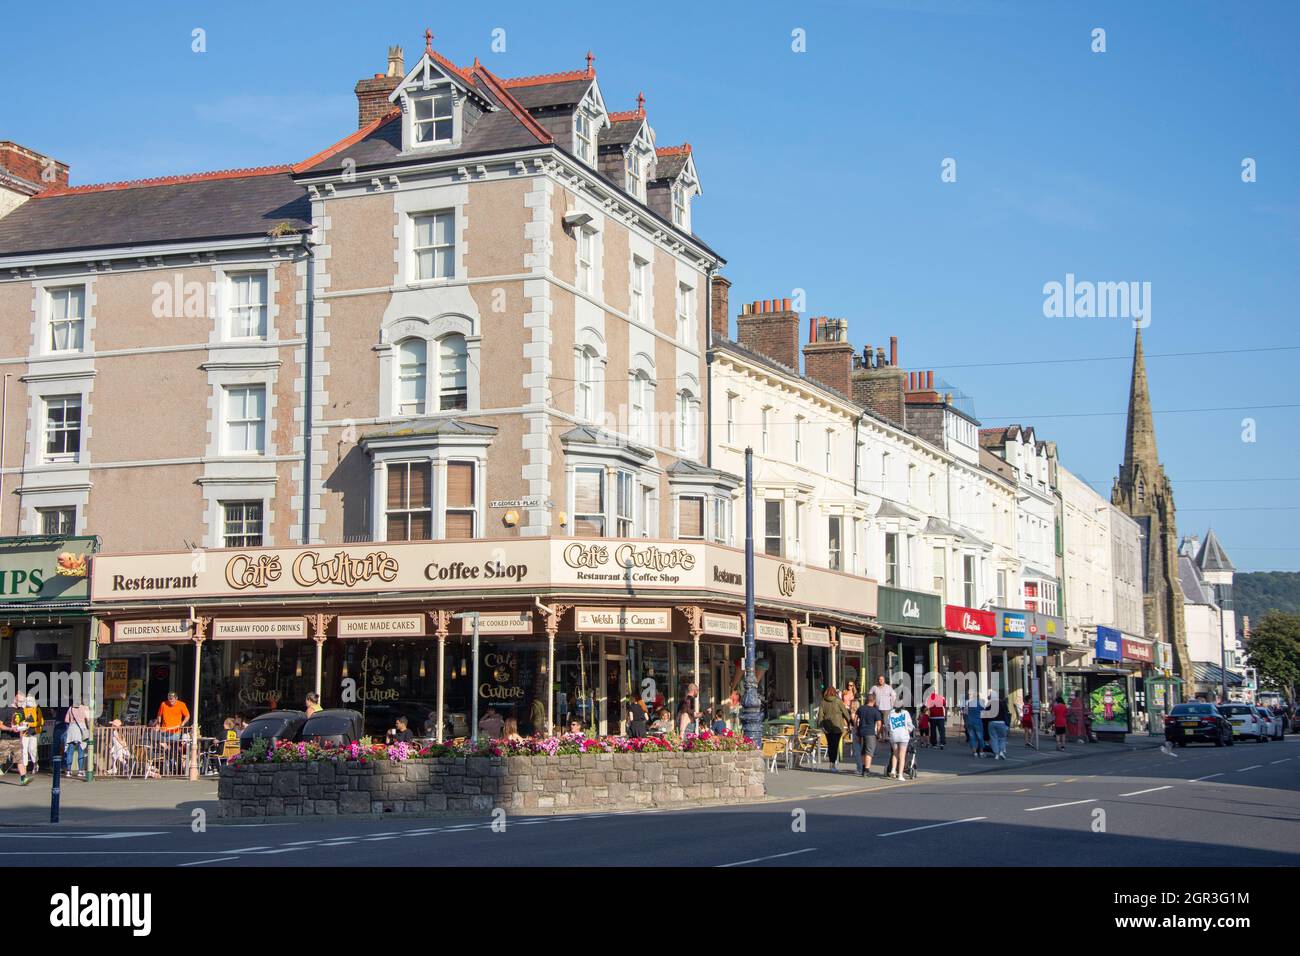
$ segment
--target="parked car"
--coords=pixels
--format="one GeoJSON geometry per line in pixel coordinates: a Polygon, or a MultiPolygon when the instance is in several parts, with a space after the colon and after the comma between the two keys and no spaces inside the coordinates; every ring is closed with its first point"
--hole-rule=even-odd
{"type": "Polygon", "coordinates": [[[1269,730],[1257,712],[1257,708],[1250,704],[1237,702],[1232,702],[1225,704],[1219,705],[1219,709],[1232,725],[1232,731],[1235,738],[1252,738],[1261,743],[1266,742],[1269,738],[1269,730]]]}
{"type": "Polygon", "coordinates": [[[326,709],[316,713],[306,721],[300,732],[300,739],[326,746],[345,746],[360,740],[363,733],[363,719],[361,713],[350,709],[326,709]]]}
{"type": "Polygon", "coordinates": [[[259,715],[248,723],[240,735],[239,742],[241,750],[247,750],[257,739],[266,739],[272,748],[280,740],[292,742],[298,739],[298,735],[307,719],[306,712],[295,710],[278,710],[259,715]]]}
{"type": "Polygon", "coordinates": [[[1268,739],[1280,741],[1284,739],[1284,729],[1282,717],[1279,715],[1274,715],[1267,707],[1256,707],[1257,713],[1266,726],[1268,739]]]}
{"type": "Polygon", "coordinates": [[[1178,746],[1185,746],[1190,742],[1213,743],[1216,747],[1231,746],[1233,742],[1233,727],[1215,705],[1202,702],[1176,704],[1164,718],[1166,740],[1178,746]]]}

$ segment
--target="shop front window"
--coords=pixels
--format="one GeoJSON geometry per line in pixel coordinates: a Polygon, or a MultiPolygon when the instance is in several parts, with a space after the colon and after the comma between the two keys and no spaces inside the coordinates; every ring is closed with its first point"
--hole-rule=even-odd
{"type": "MultiPolygon", "coordinates": [[[[406,717],[409,729],[417,736],[436,736],[437,674],[437,643],[433,641],[348,640],[339,642],[334,649],[336,657],[334,686],[342,688],[342,694],[332,698],[327,694],[323,703],[327,706],[341,706],[360,711],[363,716],[363,732],[381,742],[394,727],[397,717],[406,717]]],[[[447,657],[451,658],[449,642],[447,657]]]]}

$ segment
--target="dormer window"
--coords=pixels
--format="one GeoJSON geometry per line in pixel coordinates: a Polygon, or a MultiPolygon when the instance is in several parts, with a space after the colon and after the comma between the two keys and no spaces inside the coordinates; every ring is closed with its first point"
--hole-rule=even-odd
{"type": "Polygon", "coordinates": [[[626,186],[628,193],[639,199],[642,195],[642,174],[641,157],[634,146],[627,150],[626,161],[627,182],[626,186]]]}
{"type": "Polygon", "coordinates": [[[686,202],[685,191],[681,184],[678,182],[673,184],[672,189],[672,217],[674,225],[684,228],[686,227],[686,202]]]}
{"type": "Polygon", "coordinates": [[[414,112],[412,125],[414,145],[423,146],[451,142],[454,134],[454,106],[452,93],[447,91],[413,97],[412,104],[414,112]]]}
{"type": "Polygon", "coordinates": [[[575,121],[575,148],[578,158],[590,165],[593,160],[593,136],[591,118],[582,110],[578,110],[575,121]]]}

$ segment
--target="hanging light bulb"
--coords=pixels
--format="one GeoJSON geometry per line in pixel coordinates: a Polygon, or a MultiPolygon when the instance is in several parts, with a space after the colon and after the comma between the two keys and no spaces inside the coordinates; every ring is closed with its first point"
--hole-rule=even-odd
{"type": "Polygon", "coordinates": [[[297,658],[295,666],[295,678],[302,678],[302,663],[301,658],[297,658]]]}
{"type": "Polygon", "coordinates": [[[346,654],[343,660],[341,673],[341,677],[345,678],[349,677],[348,662],[346,654]]]}
{"type": "Polygon", "coordinates": [[[425,661],[422,657],[419,662],[419,676],[421,680],[425,679],[426,675],[426,668],[425,661]]]}
{"type": "Polygon", "coordinates": [[[463,677],[467,676],[467,663],[464,657],[462,657],[460,668],[460,676],[463,677]]]}
{"type": "Polygon", "coordinates": [[[241,658],[237,658],[234,668],[233,673],[234,678],[240,678],[240,664],[242,660],[242,656],[241,658]]]}

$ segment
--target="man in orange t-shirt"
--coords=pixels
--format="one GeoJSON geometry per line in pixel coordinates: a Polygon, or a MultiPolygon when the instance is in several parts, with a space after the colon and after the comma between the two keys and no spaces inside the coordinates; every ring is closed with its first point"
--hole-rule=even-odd
{"type": "Polygon", "coordinates": [[[189,722],[191,716],[185,703],[178,700],[176,692],[169,692],[166,700],[160,706],[157,713],[157,717],[161,728],[164,732],[175,735],[189,722]]]}

